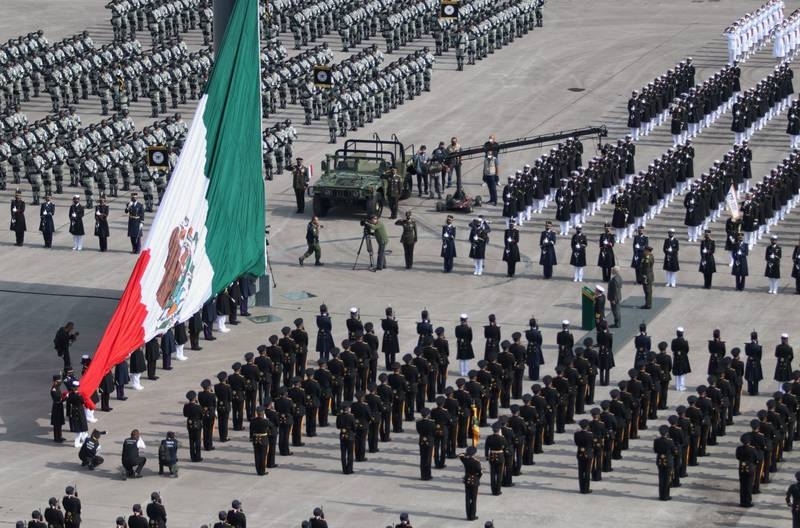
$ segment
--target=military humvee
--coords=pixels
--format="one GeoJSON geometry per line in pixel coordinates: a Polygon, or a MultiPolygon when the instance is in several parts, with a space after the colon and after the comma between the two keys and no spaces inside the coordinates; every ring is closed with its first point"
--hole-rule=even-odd
{"type": "Polygon", "coordinates": [[[406,150],[414,152],[412,144],[407,150],[394,134],[391,140],[385,141],[375,135],[375,139],[352,139],[345,142],[344,148],[336,150],[334,154],[327,154],[321,165],[322,174],[309,191],[313,199],[313,213],[320,218],[326,216],[331,207],[339,205],[354,205],[361,208],[366,214],[380,216],[388,197],[388,179],[391,173],[391,168],[396,168],[404,183],[400,199],[406,199],[411,195],[412,181],[406,161],[406,150]]]}

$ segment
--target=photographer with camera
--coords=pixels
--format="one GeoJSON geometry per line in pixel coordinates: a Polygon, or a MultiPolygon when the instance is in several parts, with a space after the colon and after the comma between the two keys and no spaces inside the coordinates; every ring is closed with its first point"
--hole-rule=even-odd
{"type": "Polygon", "coordinates": [[[101,449],[100,442],[100,436],[106,433],[103,431],[99,431],[96,429],[92,431],[91,436],[86,439],[81,447],[78,455],[82,463],[82,466],[87,466],[89,470],[93,470],[97,466],[101,465],[104,461],[103,457],[102,457],[97,454],[101,449]]]}
{"type": "Polygon", "coordinates": [[[323,266],[324,264],[320,261],[321,253],[319,242],[319,232],[324,226],[319,221],[318,216],[312,216],[311,221],[307,224],[306,240],[308,247],[307,251],[299,258],[299,262],[300,266],[303,266],[304,260],[307,258],[313,253],[315,257],[315,266],[323,266]]]}
{"type": "Polygon", "coordinates": [[[76,340],[79,335],[78,331],[73,333],[74,327],[74,322],[67,322],[63,327],[59,328],[54,338],[54,348],[56,349],[58,356],[63,359],[64,367],[65,372],[72,367],[69,349],[70,345],[76,340]]]}
{"type": "Polygon", "coordinates": [[[385,251],[388,240],[388,235],[385,227],[378,219],[376,215],[371,215],[368,220],[362,222],[365,236],[373,236],[378,244],[378,252],[376,264],[374,270],[376,271],[384,269],[386,267],[385,256],[385,251]]]}

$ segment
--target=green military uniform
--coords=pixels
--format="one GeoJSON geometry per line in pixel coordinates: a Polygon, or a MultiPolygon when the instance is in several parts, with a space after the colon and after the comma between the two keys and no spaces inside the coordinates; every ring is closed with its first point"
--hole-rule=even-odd
{"type": "Polygon", "coordinates": [[[416,222],[411,217],[411,211],[406,212],[405,219],[397,220],[394,224],[402,226],[403,231],[401,235],[401,243],[403,244],[405,260],[405,265],[406,269],[411,269],[413,265],[413,258],[414,246],[418,240],[416,222]]]}
{"type": "Polygon", "coordinates": [[[319,223],[316,217],[315,217],[308,223],[306,236],[306,240],[308,247],[307,251],[299,259],[300,266],[302,266],[305,259],[307,258],[313,253],[315,257],[315,265],[318,266],[324,265],[320,262],[321,252],[319,241],[319,230],[322,227],[319,223]]]}

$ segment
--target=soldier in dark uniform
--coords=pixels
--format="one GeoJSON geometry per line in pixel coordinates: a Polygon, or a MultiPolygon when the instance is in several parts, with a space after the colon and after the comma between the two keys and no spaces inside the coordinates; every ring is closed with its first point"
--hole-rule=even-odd
{"type": "Polygon", "coordinates": [[[437,375],[436,393],[444,393],[446,385],[447,379],[449,360],[449,343],[447,339],[444,335],[445,329],[442,327],[437,327],[435,331],[436,337],[434,340],[433,344],[439,355],[439,367],[437,375]]]}
{"type": "MultiPolygon", "coordinates": [[[[254,355],[251,351],[244,355],[246,363],[241,368],[241,373],[243,378],[244,388],[244,402],[245,412],[248,420],[251,420],[255,414],[256,401],[258,392],[258,387],[261,371],[254,361],[254,355]]],[[[236,421],[234,416],[234,422],[236,421]]]]}
{"type": "Polygon", "coordinates": [[[746,433],[741,436],[741,445],[736,448],[735,455],[739,463],[739,477],[740,507],[753,507],[752,497],[758,464],[757,462],[759,455],[756,448],[751,445],[751,434],[746,433]]]}
{"type": "Polygon", "coordinates": [[[552,275],[553,266],[557,264],[555,249],[556,235],[552,230],[552,222],[548,221],[545,224],[545,229],[541,232],[539,245],[541,253],[539,264],[543,266],[544,279],[550,279],[552,275]]]}
{"type": "Polygon", "coordinates": [[[591,470],[591,479],[594,481],[601,481],[604,463],[605,445],[607,435],[608,435],[605,423],[601,419],[602,412],[600,408],[593,408],[590,412],[592,419],[589,424],[589,428],[593,435],[592,463],[591,470]]]}
{"type": "Polygon", "coordinates": [[[243,429],[243,412],[246,386],[244,377],[241,374],[242,365],[236,361],[232,366],[233,373],[227,379],[228,384],[230,385],[231,393],[232,426],[234,431],[239,431],[243,429]]]}
{"type": "Polygon", "coordinates": [[[24,241],[24,236],[26,229],[25,214],[25,202],[23,201],[21,192],[18,189],[15,193],[14,199],[11,202],[11,213],[10,230],[15,232],[15,246],[22,246],[24,241]]]}
{"type": "Polygon", "coordinates": [[[217,398],[211,387],[211,381],[206,379],[201,382],[202,391],[197,395],[198,402],[202,409],[202,431],[203,449],[207,451],[214,450],[213,441],[213,434],[215,423],[215,415],[217,408],[217,398]]]}
{"type": "Polygon", "coordinates": [[[265,418],[271,423],[271,427],[268,427],[268,439],[266,465],[267,469],[277,467],[275,460],[276,454],[276,447],[278,436],[278,427],[280,422],[280,418],[277,412],[275,411],[273,401],[269,401],[265,406],[265,418]]]}
{"type": "Polygon", "coordinates": [[[599,241],[599,248],[597,265],[601,267],[603,280],[604,282],[608,282],[611,278],[611,270],[616,264],[615,257],[613,249],[616,241],[615,235],[611,231],[611,223],[605,223],[604,228],[604,232],[600,234],[599,241]]]}
{"type": "Polygon", "coordinates": [[[535,318],[529,319],[529,328],[525,333],[527,344],[526,356],[528,365],[528,374],[529,380],[535,381],[539,379],[539,372],[541,365],[545,365],[542,349],[542,345],[543,341],[542,336],[535,318]]]}
{"type": "Polygon", "coordinates": [[[704,289],[710,289],[712,284],[713,275],[716,271],[714,254],[715,250],[715,243],[710,236],[710,230],[706,229],[704,232],[704,237],[701,241],[700,246],[700,260],[699,271],[703,274],[704,280],[704,289]]]}
{"type": "MultiPolygon", "coordinates": [[[[276,367],[268,353],[270,348],[262,344],[257,347],[258,356],[254,360],[254,364],[258,367],[259,373],[259,377],[257,381],[257,387],[258,401],[260,405],[264,405],[265,402],[271,400],[273,374],[276,367]]],[[[269,337],[277,343],[277,336],[273,335],[269,337]]],[[[248,373],[252,370],[248,366],[248,373]]]]}
{"type": "Polygon", "coordinates": [[[45,509],[44,518],[47,524],[48,528],[65,528],[65,523],[64,514],[61,510],[58,504],[58,500],[54,497],[51,497],[48,502],[49,506],[45,509]]]}
{"type": "Polygon", "coordinates": [[[132,248],[131,253],[138,254],[141,248],[141,240],[144,222],[144,208],[142,204],[137,201],[137,193],[133,192],[130,200],[125,208],[125,212],[128,216],[128,223],[127,234],[131,241],[132,248]]]}
{"type": "Polygon", "coordinates": [[[484,359],[488,361],[492,358],[496,358],[500,350],[499,346],[501,338],[501,333],[500,328],[496,323],[496,318],[494,314],[490,314],[488,317],[489,324],[484,326],[484,336],[486,340],[485,346],[484,359]]]}
{"type": "Polygon", "coordinates": [[[460,316],[460,324],[455,329],[455,335],[457,342],[457,355],[456,357],[459,361],[459,368],[461,376],[467,375],[469,367],[469,360],[474,359],[474,354],[472,344],[473,335],[472,330],[468,323],[468,315],[462,313],[460,316]]]}
{"type": "Polygon", "coordinates": [[[160,494],[157,492],[151,492],[151,501],[146,508],[146,514],[148,518],[150,528],[166,528],[166,524],[167,516],[165,508],[162,504],[160,494]]]}
{"type": "Polygon", "coordinates": [[[417,395],[419,388],[420,373],[416,366],[412,362],[413,357],[410,353],[403,356],[403,364],[400,371],[406,381],[406,388],[404,408],[405,421],[413,421],[417,400],[417,395]]]}
{"type": "Polygon", "coordinates": [[[281,456],[287,456],[292,455],[289,446],[289,437],[292,426],[294,409],[294,403],[287,395],[286,387],[281,387],[278,392],[278,398],[274,404],[279,420],[278,428],[279,432],[279,451],[281,456]]]}
{"type": "Polygon", "coordinates": [[[64,514],[65,528],[79,528],[81,523],[81,503],[76,490],[73,486],[67,486],[65,489],[65,495],[62,499],[62,505],[64,509],[64,514]]]}
{"type": "Polygon", "coordinates": [[[375,382],[370,382],[367,388],[368,392],[364,399],[369,408],[371,419],[368,425],[367,437],[368,453],[375,453],[379,452],[378,444],[385,406],[381,396],[377,393],[378,387],[375,382]]]}
{"type": "Polygon", "coordinates": [[[317,422],[319,427],[328,427],[328,416],[331,408],[333,376],[327,366],[327,361],[322,358],[318,360],[318,368],[314,371],[313,378],[317,383],[319,387],[319,400],[317,422]]]}
{"type": "Polygon", "coordinates": [[[279,339],[278,344],[282,351],[281,362],[282,362],[283,382],[284,386],[290,386],[294,373],[298,344],[291,335],[291,329],[287,326],[281,328],[282,337],[279,339]]]}
{"type": "Polygon", "coordinates": [[[298,318],[293,321],[295,329],[291,330],[290,337],[295,341],[296,345],[294,361],[294,376],[302,376],[306,369],[306,365],[308,349],[308,344],[309,340],[308,335],[304,327],[304,323],[302,318],[298,318]]]}
{"type": "Polygon", "coordinates": [[[188,402],[184,405],[183,414],[187,419],[187,429],[189,437],[190,458],[192,462],[198,462],[202,461],[201,452],[201,433],[204,427],[204,412],[197,400],[197,395],[195,391],[188,391],[186,395],[188,402]]]}
{"type": "Polygon", "coordinates": [[[364,400],[365,396],[363,392],[359,390],[356,394],[356,400],[352,403],[351,410],[355,420],[355,435],[354,439],[355,461],[360,462],[367,461],[366,455],[366,447],[369,428],[374,418],[369,407],[364,400]]]}
{"type": "Polygon", "coordinates": [[[363,324],[360,320],[358,308],[356,307],[351,307],[350,312],[350,317],[346,321],[346,325],[348,332],[348,338],[351,342],[355,340],[356,332],[359,331],[363,332],[363,324]]]}
{"type": "Polygon", "coordinates": [[[302,421],[306,414],[306,394],[301,385],[303,379],[295,375],[291,381],[292,387],[288,389],[287,394],[293,403],[291,435],[292,437],[292,446],[301,447],[305,445],[302,441],[302,421]]]}
{"type": "Polygon", "coordinates": [[[779,382],[779,390],[782,389],[782,383],[792,380],[792,367],[791,363],[793,359],[793,349],[788,343],[789,335],[785,333],[781,335],[781,343],[775,347],[775,356],[777,360],[774,377],[775,381],[779,382]]]}
{"type": "Polygon", "coordinates": [[[430,410],[424,407],[420,411],[422,418],[416,422],[416,429],[419,436],[420,464],[421,480],[432,480],[431,468],[436,429],[436,422],[430,418],[430,410]]]}
{"type": "Polygon", "coordinates": [[[676,338],[672,340],[670,347],[673,355],[673,366],[672,373],[676,378],[676,390],[681,391],[685,391],[685,375],[691,372],[690,362],[688,357],[689,349],[688,341],[684,337],[684,331],[683,327],[678,327],[676,331],[676,338]]]}
{"type": "Polygon", "coordinates": [[[735,286],[738,291],[744,290],[746,278],[749,274],[748,257],[750,248],[744,240],[744,235],[741,233],[736,233],[736,241],[732,244],[731,253],[731,274],[735,276],[735,286]]]}
{"type": "Polygon", "coordinates": [[[132,515],[128,517],[127,522],[127,528],[149,528],[149,524],[148,521],[142,512],[142,508],[140,504],[134,504],[132,507],[132,515]]]}
{"type": "Polygon", "coordinates": [[[274,435],[274,425],[265,416],[265,409],[260,405],[256,410],[256,416],[250,421],[249,432],[250,440],[253,444],[256,471],[258,475],[266,475],[267,454],[269,443],[269,437],[274,435]]]}
{"type": "Polygon", "coordinates": [[[350,402],[342,402],[342,411],[337,417],[336,426],[339,431],[340,446],[342,467],[343,474],[353,474],[354,441],[356,424],[354,416],[350,412],[351,405],[350,402]]]}
{"type": "Polygon", "coordinates": [[[473,520],[477,519],[476,511],[478,490],[482,473],[481,463],[473,456],[476,454],[476,448],[471,446],[466,449],[466,453],[458,456],[464,466],[465,472],[464,479],[466,503],[466,514],[467,520],[473,520]]]}
{"type": "Polygon", "coordinates": [[[747,357],[744,376],[748,384],[748,394],[752,396],[758,395],[758,383],[763,379],[763,375],[761,363],[762,353],[762,347],[758,342],[758,335],[754,330],[750,335],[751,341],[745,345],[745,353],[747,357]]]}
{"type": "Polygon", "coordinates": [[[418,335],[418,339],[417,346],[422,346],[426,336],[433,336],[433,326],[429,318],[429,314],[428,310],[421,310],[421,320],[416,323],[416,330],[418,335]]]}
{"type": "Polygon", "coordinates": [[[591,493],[590,489],[592,457],[594,441],[594,437],[592,433],[589,429],[590,422],[584,419],[579,422],[580,429],[574,433],[574,440],[577,450],[579,485],[580,493],[585,494],[591,493]]]}
{"type": "Polygon", "coordinates": [[[671,500],[670,493],[670,489],[672,482],[674,467],[675,463],[673,459],[679,455],[678,448],[669,436],[670,428],[666,424],[659,427],[659,437],[654,440],[653,449],[656,455],[656,461],[659,477],[659,500],[664,501],[671,500]]]}
{"type": "Polygon", "coordinates": [[[417,242],[417,231],[416,222],[413,220],[411,211],[406,211],[405,218],[396,221],[394,225],[400,225],[402,228],[402,233],[400,238],[404,249],[405,265],[405,269],[411,269],[413,266],[413,257],[414,247],[417,242]]]}
{"type": "Polygon", "coordinates": [[[640,307],[642,309],[650,309],[652,305],[652,290],[654,278],[653,270],[654,260],[652,253],[652,247],[646,246],[640,261],[638,271],[638,279],[643,288],[645,299],[645,304],[640,307]]]}
{"type": "Polygon", "coordinates": [[[788,487],[785,498],[786,504],[792,510],[793,527],[795,528],[800,526],[800,471],[795,473],[796,481],[788,487]]]}
{"type": "Polygon", "coordinates": [[[385,373],[381,373],[378,378],[379,383],[377,387],[376,391],[382,402],[383,406],[383,410],[381,414],[379,435],[381,443],[390,441],[393,422],[393,410],[395,399],[393,388],[388,384],[389,376],[385,373]]]}
{"type": "Polygon", "coordinates": [[[383,335],[381,349],[385,357],[385,366],[387,371],[390,370],[390,365],[396,361],[396,355],[399,354],[399,344],[398,337],[399,329],[397,321],[391,307],[387,307],[385,311],[386,317],[381,322],[381,326],[383,331],[383,335]]]}
{"type": "Polygon", "coordinates": [[[563,366],[569,364],[574,358],[573,345],[574,347],[574,337],[569,330],[570,320],[562,320],[562,330],[557,335],[556,341],[558,348],[558,358],[557,365],[563,366]]]}
{"type": "Polygon", "coordinates": [[[62,434],[62,428],[65,423],[64,396],[60,388],[62,382],[60,375],[57,374],[52,376],[52,382],[50,392],[52,402],[50,423],[53,427],[54,442],[61,443],[65,441],[62,434]]]}
{"type": "Polygon", "coordinates": [[[320,354],[320,358],[327,362],[330,358],[330,352],[335,346],[335,345],[332,335],[332,322],[326,305],[322,304],[320,307],[320,315],[316,316],[316,323],[318,328],[316,346],[316,351],[320,354]]]}
{"type": "Polygon", "coordinates": [[[517,229],[515,219],[511,218],[509,221],[509,226],[504,233],[504,248],[502,260],[507,263],[507,276],[511,278],[515,277],[516,264],[521,260],[519,248],[519,230],[517,229]]]}
{"type": "Polygon", "coordinates": [[[485,456],[490,465],[491,485],[492,495],[499,495],[502,493],[501,488],[504,472],[505,460],[506,451],[510,451],[507,440],[501,433],[502,426],[496,422],[492,427],[493,434],[487,437],[485,443],[485,456]]]}
{"type": "Polygon", "coordinates": [[[782,248],[777,244],[777,235],[772,235],[770,244],[765,248],[765,260],[766,262],[764,275],[769,279],[770,284],[769,293],[774,294],[778,293],[780,274],[780,260],[782,256],[782,248]]]}
{"type": "Polygon", "coordinates": [[[318,411],[321,403],[321,387],[314,377],[315,373],[314,369],[310,368],[305,370],[305,378],[301,383],[301,387],[305,393],[305,408],[306,436],[311,437],[317,436],[316,432],[318,411]]]}
{"type": "Polygon", "coordinates": [[[234,528],[246,528],[246,517],[243,511],[241,502],[238,500],[233,500],[231,504],[231,509],[227,512],[227,516],[226,521],[234,528]]]}
{"type": "Polygon", "coordinates": [[[434,465],[437,469],[441,469],[445,467],[445,461],[448,449],[450,431],[453,421],[451,415],[445,407],[447,400],[443,395],[436,398],[436,407],[431,410],[430,417],[434,422],[435,426],[433,438],[433,455],[434,465]]]}
{"type": "Polygon", "coordinates": [[[77,392],[80,383],[76,380],[71,383],[68,394],[66,397],[66,414],[70,429],[70,431],[76,433],[74,444],[76,448],[80,448],[83,442],[88,435],[88,427],[85,409],[85,404],[83,396],[77,392]]]}
{"type": "Polygon", "coordinates": [[[453,215],[447,215],[446,220],[446,224],[442,226],[442,232],[441,236],[442,240],[442,245],[441,256],[444,260],[443,266],[443,270],[446,274],[452,271],[454,259],[457,256],[455,242],[456,232],[456,228],[453,224],[453,215]]]}
{"type": "Polygon", "coordinates": [[[55,231],[54,219],[55,205],[51,201],[51,196],[46,193],[44,202],[40,206],[40,223],[39,230],[42,234],[45,248],[50,248],[52,245],[52,238],[55,231]]]}

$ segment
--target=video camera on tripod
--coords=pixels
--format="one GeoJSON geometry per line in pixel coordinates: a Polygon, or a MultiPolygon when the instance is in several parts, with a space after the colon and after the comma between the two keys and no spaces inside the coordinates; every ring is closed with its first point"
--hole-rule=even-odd
{"type": "Polygon", "coordinates": [[[370,264],[370,270],[374,269],[372,238],[374,234],[373,228],[374,224],[367,219],[363,219],[359,222],[363,229],[362,239],[358,249],[355,261],[352,269],[355,270],[361,252],[366,242],[367,252],[369,256],[370,264]]]}

